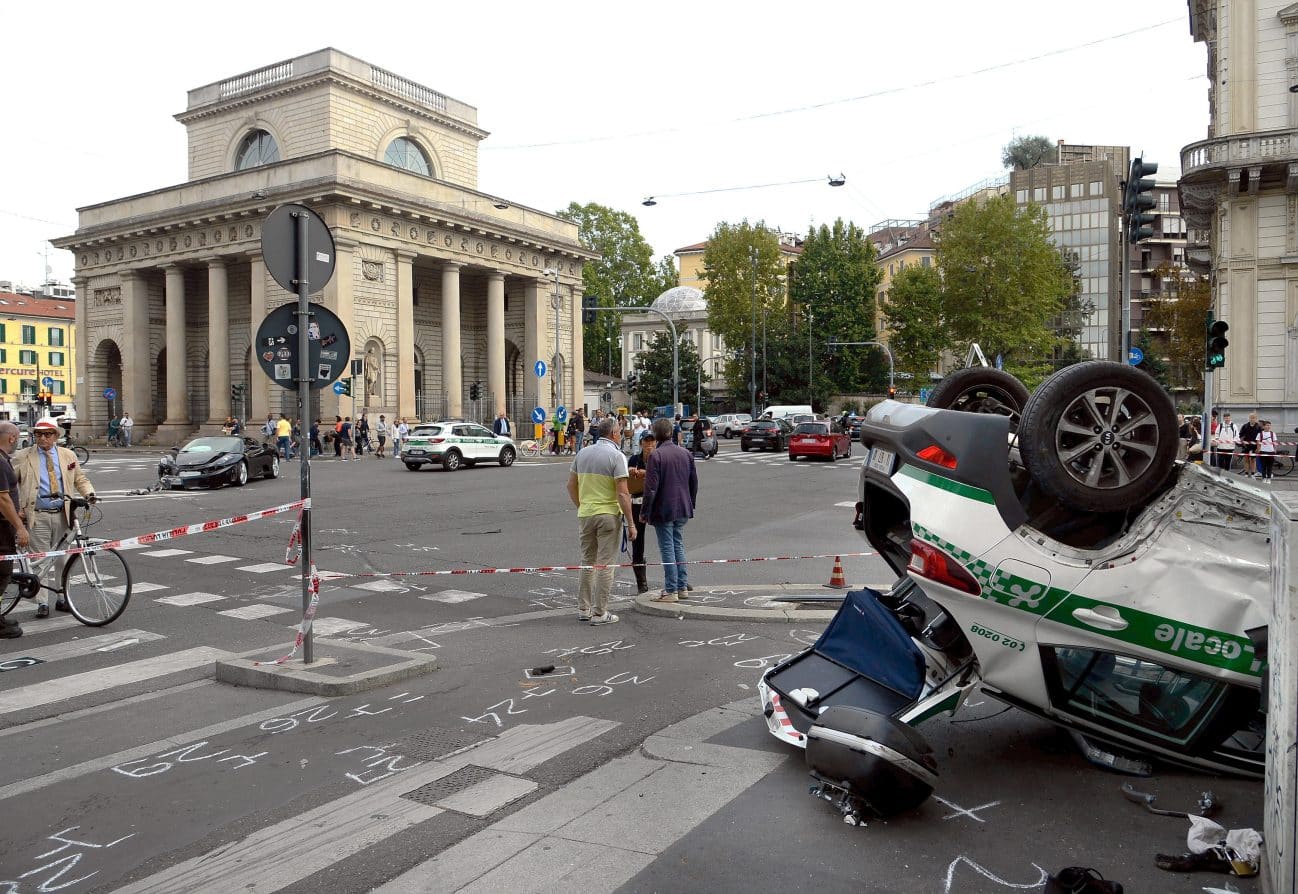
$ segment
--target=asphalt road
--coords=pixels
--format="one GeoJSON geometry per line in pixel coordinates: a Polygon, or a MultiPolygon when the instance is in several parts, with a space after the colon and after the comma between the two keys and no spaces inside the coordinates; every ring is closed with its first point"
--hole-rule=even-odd
{"type": "MultiPolygon", "coordinates": [[[[435,673],[367,693],[332,700],[218,685],[210,673],[214,657],[289,644],[301,605],[298,572],[284,563],[291,513],[129,552],[135,595],[125,615],[107,629],[84,628],[65,615],[25,622],[26,637],[1,642],[0,745],[0,799],[9,818],[0,830],[0,891],[356,891],[527,890],[732,891],[994,891],[1040,887],[1042,869],[1091,864],[1135,891],[1197,891],[1224,878],[1167,875],[1152,867],[1153,853],[1184,850],[1185,821],[1151,816],[1120,798],[1119,778],[1089,767],[1055,729],[981,697],[955,721],[935,720],[922,728],[942,760],[938,796],[912,815],[858,829],[841,824],[831,807],[808,796],[802,756],[771,739],[759,717],[755,683],[762,669],[814,640],[821,624],[691,621],[641,615],[621,600],[619,624],[601,628],[575,623],[576,573],[383,577],[387,573],[576,563],[576,518],[564,492],[567,462],[521,460],[512,468],[409,472],[397,461],[313,462],[315,557],[324,577],[317,633],[437,656],[435,673]],[[544,663],[572,672],[538,681],[527,670],[544,663]]],[[[701,467],[700,515],[686,528],[690,559],[853,553],[869,549],[850,526],[858,462],[790,463],[783,455],[740,454],[732,441],[701,467]]],[[[298,465],[287,462],[282,479],[211,491],[128,495],[154,479],[152,454],[94,455],[87,470],[106,501],[97,536],[132,535],[288,503],[298,497],[298,465]]],[[[691,583],[714,605],[742,606],[765,583],[823,584],[832,560],[706,564],[690,569],[691,583]]],[[[1162,770],[1137,786],[1159,795],[1159,805],[1188,807],[1205,787],[1224,801],[1223,825],[1261,827],[1260,784],[1162,770]]],[[[887,584],[891,575],[874,557],[846,557],[852,584],[887,584]]],[[[630,574],[620,573],[616,596],[630,594],[630,574]]],[[[1230,880],[1239,891],[1261,890],[1254,880],[1230,880]]]]}

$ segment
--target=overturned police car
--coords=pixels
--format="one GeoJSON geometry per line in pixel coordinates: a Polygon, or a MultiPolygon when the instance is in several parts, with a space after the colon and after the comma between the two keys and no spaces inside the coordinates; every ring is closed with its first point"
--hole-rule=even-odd
{"type": "Polygon", "coordinates": [[[931,717],[956,711],[973,688],[1071,730],[1089,760],[1120,771],[1148,773],[1152,758],[1206,770],[1258,776],[1263,772],[1265,721],[1260,693],[1271,604],[1270,497],[1252,484],[1178,461],[1175,407],[1160,386],[1143,372],[1116,363],[1088,362],[1066,368],[1045,381],[1030,398],[1000,370],[963,370],[963,394],[940,394],[942,408],[886,401],[875,406],[862,425],[861,440],[867,451],[861,472],[859,528],[900,578],[889,592],[853,592],[815,646],[767,671],[758,686],[768,724],[776,737],[804,749],[820,795],[838,804],[847,819],[911,809],[929,796],[939,767],[916,725],[931,717]]]}

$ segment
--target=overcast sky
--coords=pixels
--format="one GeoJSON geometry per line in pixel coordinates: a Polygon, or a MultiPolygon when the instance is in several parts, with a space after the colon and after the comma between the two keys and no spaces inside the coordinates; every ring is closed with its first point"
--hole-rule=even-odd
{"type": "MultiPolygon", "coordinates": [[[[1207,136],[1205,48],[1190,39],[1186,0],[1092,0],[1086,4],[937,0],[907,3],[737,2],[482,2],[457,4],[269,3],[217,7],[123,2],[82,12],[60,3],[6,3],[0,13],[7,68],[0,91],[4,136],[0,144],[0,278],[34,285],[42,279],[46,239],[76,230],[76,208],[185,181],[186,134],[172,116],[185,109],[186,90],[326,46],[335,47],[477,107],[480,125],[492,134],[481,144],[479,189],[550,212],[573,202],[599,202],[634,214],[657,256],[708,237],[718,221],[759,220],[793,232],[842,217],[867,228],[885,218],[921,218],[934,200],[1003,173],[999,150],[1014,135],[1038,134],[1075,143],[1126,144],[1160,164],[1159,179],[1176,179],[1181,146],[1207,136]],[[848,186],[830,189],[824,178],[842,172],[848,186]],[[800,180],[815,182],[760,188],[756,185],[800,180]]],[[[71,255],[50,247],[48,262],[58,280],[72,275],[71,255]]]]}

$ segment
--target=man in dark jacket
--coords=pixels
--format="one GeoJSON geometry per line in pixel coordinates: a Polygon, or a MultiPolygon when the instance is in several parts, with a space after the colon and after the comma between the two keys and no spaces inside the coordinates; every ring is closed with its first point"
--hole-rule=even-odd
{"type": "Polygon", "coordinates": [[[706,453],[703,448],[703,442],[706,429],[703,417],[697,416],[692,426],[692,453],[696,456],[702,454],[706,457],[706,453]]]}
{"type": "Polygon", "coordinates": [[[648,458],[641,518],[654,526],[664,572],[664,591],[654,600],[662,602],[676,602],[685,597],[689,586],[685,552],[683,544],[683,527],[694,514],[698,485],[697,473],[693,457],[689,451],[672,442],[673,420],[661,418],[654,422],[652,430],[657,446],[648,458]]]}

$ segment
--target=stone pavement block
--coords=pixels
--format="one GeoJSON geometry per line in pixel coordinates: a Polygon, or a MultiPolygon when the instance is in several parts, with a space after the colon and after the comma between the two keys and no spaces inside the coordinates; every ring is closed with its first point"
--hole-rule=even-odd
{"type": "Polygon", "coordinates": [[[323,696],[349,695],[382,687],[394,682],[430,673],[436,668],[436,659],[429,655],[412,653],[363,643],[319,638],[314,641],[313,662],[307,665],[300,655],[281,665],[271,663],[290,649],[287,644],[231,657],[216,662],[216,679],[234,685],[305,693],[323,696]]]}
{"type": "Polygon", "coordinates": [[[492,828],[478,833],[446,850],[376,889],[373,894],[427,894],[432,891],[458,891],[512,858],[539,840],[540,836],[527,834],[499,831],[492,828]]]}
{"type": "Polygon", "coordinates": [[[642,752],[650,758],[717,768],[738,768],[763,765],[768,773],[786,759],[786,755],[764,752],[756,752],[752,749],[731,746],[711,744],[655,735],[648,737],[642,746],[642,752]]]}
{"type": "Polygon", "coordinates": [[[652,855],[629,851],[601,844],[593,844],[559,838],[544,838],[469,885],[459,889],[460,894],[497,894],[502,891],[518,894],[564,890],[589,892],[612,891],[633,877],[653,860],[652,855]]]}
{"type": "Polygon", "coordinates": [[[662,763],[636,754],[616,758],[552,793],[494,824],[496,830],[548,834],[598,806],[661,768],[662,763]]]}
{"type": "Polygon", "coordinates": [[[476,816],[484,817],[533,791],[539,786],[533,781],[504,775],[496,775],[437,802],[437,806],[445,809],[476,816]]]}

